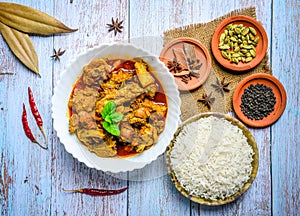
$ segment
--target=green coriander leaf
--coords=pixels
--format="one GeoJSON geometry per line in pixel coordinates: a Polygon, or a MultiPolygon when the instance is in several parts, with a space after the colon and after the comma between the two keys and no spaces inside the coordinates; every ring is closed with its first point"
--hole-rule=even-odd
{"type": "Polygon", "coordinates": [[[111,117],[111,115],[107,115],[104,120],[109,123],[113,123],[113,121],[111,117]]]}
{"type": "Polygon", "coordinates": [[[118,125],[109,123],[107,122],[103,122],[103,127],[106,131],[115,136],[119,136],[120,135],[120,131],[118,125]]]}
{"type": "Polygon", "coordinates": [[[116,105],[114,101],[109,101],[104,107],[101,114],[102,114],[102,118],[105,119],[106,117],[107,116],[115,112],[116,108],[116,105]]]}
{"type": "Polygon", "coordinates": [[[110,123],[109,123],[105,121],[104,123],[103,121],[103,127],[105,130],[109,132],[110,128],[110,123]]]}
{"type": "Polygon", "coordinates": [[[118,112],[116,112],[110,115],[110,120],[115,123],[116,123],[121,121],[123,117],[123,114],[118,112]]]}
{"type": "Polygon", "coordinates": [[[116,124],[110,124],[110,132],[108,132],[115,136],[119,136],[120,135],[120,131],[118,125],[116,124]]]}

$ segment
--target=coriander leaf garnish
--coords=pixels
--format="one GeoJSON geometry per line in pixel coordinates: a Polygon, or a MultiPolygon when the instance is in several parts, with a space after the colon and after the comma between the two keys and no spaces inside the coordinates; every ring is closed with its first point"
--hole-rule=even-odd
{"type": "Polygon", "coordinates": [[[114,101],[110,101],[104,106],[103,110],[101,114],[102,114],[102,118],[105,119],[106,117],[106,116],[110,115],[115,112],[116,108],[116,105],[114,101]]]}
{"type": "Polygon", "coordinates": [[[111,134],[115,136],[119,136],[120,135],[120,131],[118,125],[109,123],[108,122],[104,122],[103,125],[104,129],[110,133],[111,134]]]}
{"type": "Polygon", "coordinates": [[[119,136],[120,134],[120,130],[117,124],[115,124],[119,122],[122,120],[123,116],[123,114],[118,112],[114,112],[116,111],[116,105],[114,101],[109,101],[105,106],[101,114],[103,119],[104,119],[103,126],[104,129],[111,134],[115,136],[119,136]]]}
{"type": "Polygon", "coordinates": [[[111,121],[115,123],[119,122],[119,120],[120,122],[123,117],[123,114],[119,113],[120,112],[116,112],[110,115],[110,117],[111,121]]]}

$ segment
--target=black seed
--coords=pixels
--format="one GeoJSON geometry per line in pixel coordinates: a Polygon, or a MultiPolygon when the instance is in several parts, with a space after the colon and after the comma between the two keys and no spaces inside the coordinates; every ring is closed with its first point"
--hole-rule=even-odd
{"type": "Polygon", "coordinates": [[[241,98],[242,102],[240,106],[242,111],[246,117],[247,116],[250,119],[260,120],[268,116],[273,110],[274,112],[274,106],[276,103],[276,98],[274,95],[273,90],[269,87],[263,84],[257,84],[255,85],[251,84],[245,89],[243,94],[241,98]]]}

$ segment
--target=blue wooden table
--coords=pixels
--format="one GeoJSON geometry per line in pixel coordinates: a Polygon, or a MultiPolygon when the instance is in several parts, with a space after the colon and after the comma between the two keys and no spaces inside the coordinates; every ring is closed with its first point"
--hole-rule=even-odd
{"type": "MultiPolygon", "coordinates": [[[[11,52],[2,37],[0,37],[0,73],[10,72],[14,75],[0,74],[0,215],[150,215],[273,215],[300,215],[300,190],[299,186],[300,178],[300,131],[299,67],[300,51],[299,0],[264,0],[260,1],[250,0],[239,1],[203,0],[169,0],[165,1],[155,0],[129,0],[125,1],[113,0],[76,0],[72,3],[68,0],[50,0],[46,1],[26,0],[15,0],[14,2],[26,5],[48,13],[73,28],[80,28],[77,32],[46,37],[36,36],[31,37],[38,55],[41,78],[32,73],[21,64],[11,52]],[[194,23],[207,22],[236,9],[255,5],[258,19],[263,24],[269,39],[268,56],[274,74],[285,86],[288,98],[286,109],[281,118],[272,126],[261,129],[250,129],[256,139],[260,154],[259,169],[256,179],[248,191],[235,202],[219,207],[206,207],[191,202],[180,194],[172,184],[166,172],[160,171],[164,174],[154,174],[157,169],[165,170],[163,156],[155,163],[139,171],[122,178],[89,168],[72,157],[60,142],[53,127],[51,113],[51,97],[60,75],[72,58],[88,48],[110,41],[149,36],[159,37],[169,29],[194,23]],[[44,125],[48,140],[49,149],[46,151],[31,143],[24,134],[21,123],[22,103],[28,101],[27,90],[29,85],[34,92],[37,104],[44,119],[44,125]],[[111,189],[123,188],[128,186],[128,190],[120,195],[105,197],[92,197],[80,194],[63,193],[62,188],[69,188],[91,187],[111,189]],[[107,31],[106,23],[110,23],[112,16],[124,20],[124,32],[115,36],[107,31]],[[53,61],[50,57],[53,53],[53,48],[66,50],[60,61],[53,61]]],[[[40,134],[36,126],[32,133],[40,134]]],[[[29,121],[34,122],[33,116],[29,115],[29,121]]]]}

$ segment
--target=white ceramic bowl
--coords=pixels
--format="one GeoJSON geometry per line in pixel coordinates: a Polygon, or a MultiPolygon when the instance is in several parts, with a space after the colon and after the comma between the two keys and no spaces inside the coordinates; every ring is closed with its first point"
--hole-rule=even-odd
{"type": "Polygon", "coordinates": [[[116,43],[111,44],[104,44],[98,47],[93,48],[77,56],[67,67],[65,71],[61,74],[60,79],[54,90],[54,94],[52,98],[52,113],[54,129],[57,131],[57,135],[67,151],[80,161],[84,163],[89,167],[104,171],[109,171],[115,173],[129,171],[141,168],[155,160],[158,156],[164,153],[178,127],[180,120],[180,108],[181,102],[178,89],[173,77],[163,63],[159,61],[158,57],[152,55],[146,51],[130,44],[116,43]],[[69,133],[69,120],[67,114],[69,97],[74,83],[81,73],[82,68],[92,60],[97,57],[130,58],[140,57],[150,65],[163,86],[167,97],[168,112],[164,131],[160,135],[157,143],[149,149],[133,157],[123,158],[102,158],[91,152],[79,142],[76,136],[69,133]]]}

